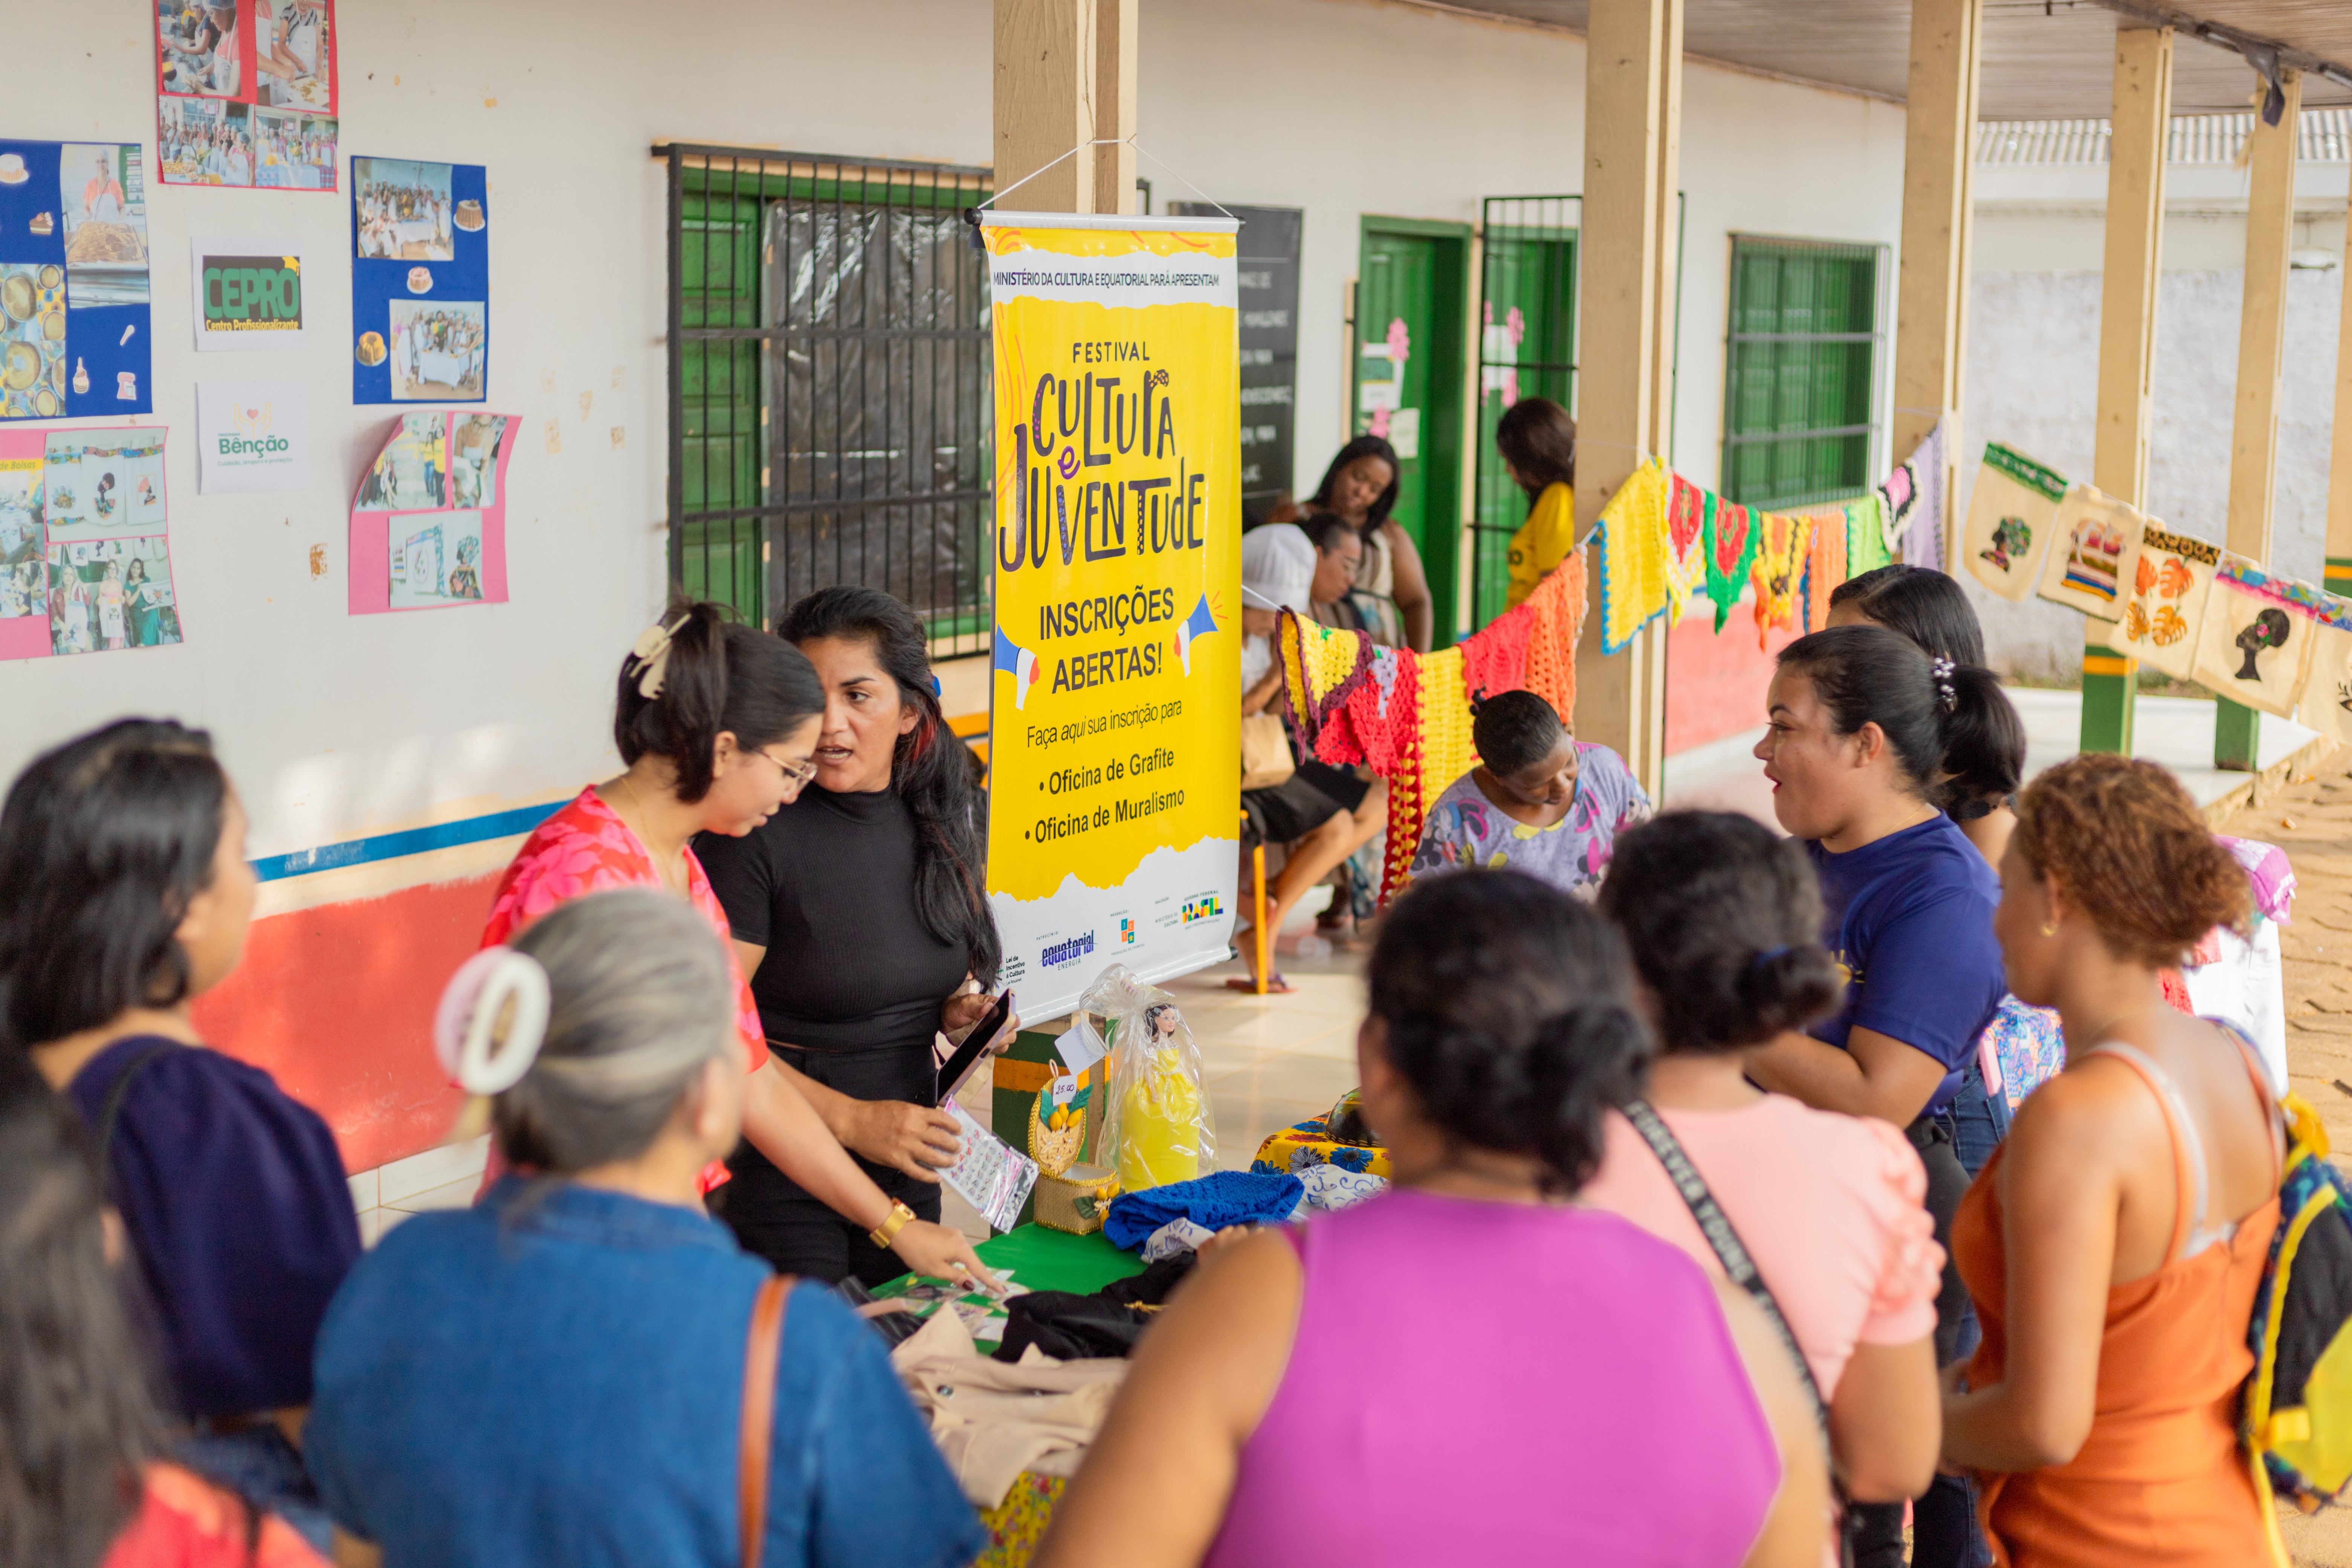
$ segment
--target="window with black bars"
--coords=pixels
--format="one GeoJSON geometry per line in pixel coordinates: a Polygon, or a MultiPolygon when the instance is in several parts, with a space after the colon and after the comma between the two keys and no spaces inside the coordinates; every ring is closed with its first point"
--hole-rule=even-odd
{"type": "Polygon", "coordinates": [[[1733,236],[1721,493],[1750,507],[1783,508],[1851,497],[1874,482],[1874,455],[1879,441],[1878,378],[1883,356],[1887,254],[1886,247],[1733,236]]]}
{"type": "Polygon", "coordinates": [[[1542,396],[1575,410],[1577,294],[1581,198],[1572,195],[1486,197],[1483,206],[1475,507],[1473,523],[1473,626],[1484,626],[1503,611],[1508,585],[1508,543],[1526,521],[1531,502],[1506,470],[1494,439],[1503,412],[1524,396],[1542,396]]]}
{"type": "Polygon", "coordinates": [[[991,575],[990,351],[986,272],[962,216],[992,188],[985,169],[672,143],[657,150],[668,170],[669,570],[685,593],[730,604],[746,621],[762,625],[802,595],[839,583],[872,585],[901,597],[927,620],[935,656],[982,651],[987,646],[991,575]]]}

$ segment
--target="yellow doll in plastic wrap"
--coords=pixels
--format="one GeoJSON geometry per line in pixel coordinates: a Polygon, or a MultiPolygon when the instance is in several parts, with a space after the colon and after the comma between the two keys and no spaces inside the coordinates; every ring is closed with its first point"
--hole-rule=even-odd
{"type": "Polygon", "coordinates": [[[1112,1050],[1108,1112],[1102,1141],[1122,1189],[1130,1191],[1193,1179],[1213,1170],[1215,1141],[1202,1082],[1201,1057],[1175,1005],[1167,993],[1138,982],[1123,965],[1113,965],[1098,977],[1081,1003],[1081,1010],[1103,1016],[1112,1050]]]}

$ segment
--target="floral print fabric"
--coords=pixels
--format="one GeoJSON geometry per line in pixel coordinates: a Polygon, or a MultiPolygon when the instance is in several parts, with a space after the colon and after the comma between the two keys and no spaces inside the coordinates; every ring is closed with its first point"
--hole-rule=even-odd
{"type": "Polygon", "coordinates": [[[1520,824],[1494,805],[1476,784],[1475,773],[1464,774],[1433,804],[1411,868],[1413,878],[1469,867],[1509,867],[1537,877],[1580,899],[1595,897],[1620,832],[1652,816],[1652,804],[1618,754],[1601,745],[1578,742],[1580,764],[1574,802],[1560,821],[1542,829],[1520,824]]]}

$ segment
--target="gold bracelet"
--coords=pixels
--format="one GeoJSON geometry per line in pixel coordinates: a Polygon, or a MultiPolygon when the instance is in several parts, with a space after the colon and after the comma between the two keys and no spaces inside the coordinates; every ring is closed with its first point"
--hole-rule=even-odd
{"type": "Polygon", "coordinates": [[[894,1202],[890,1213],[881,1225],[869,1233],[870,1238],[877,1248],[887,1250],[906,1226],[916,1218],[914,1212],[902,1202],[894,1202]]]}

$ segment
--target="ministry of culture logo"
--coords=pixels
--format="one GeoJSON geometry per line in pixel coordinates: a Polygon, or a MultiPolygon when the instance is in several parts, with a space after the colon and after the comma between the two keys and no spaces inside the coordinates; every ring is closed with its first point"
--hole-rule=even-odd
{"type": "Polygon", "coordinates": [[[1132,945],[1137,940],[1137,929],[1135,921],[1130,918],[1121,918],[1118,922],[1119,939],[1121,945],[1132,945]]]}
{"type": "Polygon", "coordinates": [[[1095,933],[1090,930],[1082,935],[1070,938],[1042,949],[1039,959],[1040,966],[1048,970],[1065,966],[1095,951],[1096,943],[1095,933]]]}
{"type": "Polygon", "coordinates": [[[1219,916],[1225,911],[1220,899],[1213,892],[1189,900],[1181,906],[1180,923],[1187,925],[1219,916]]]}

